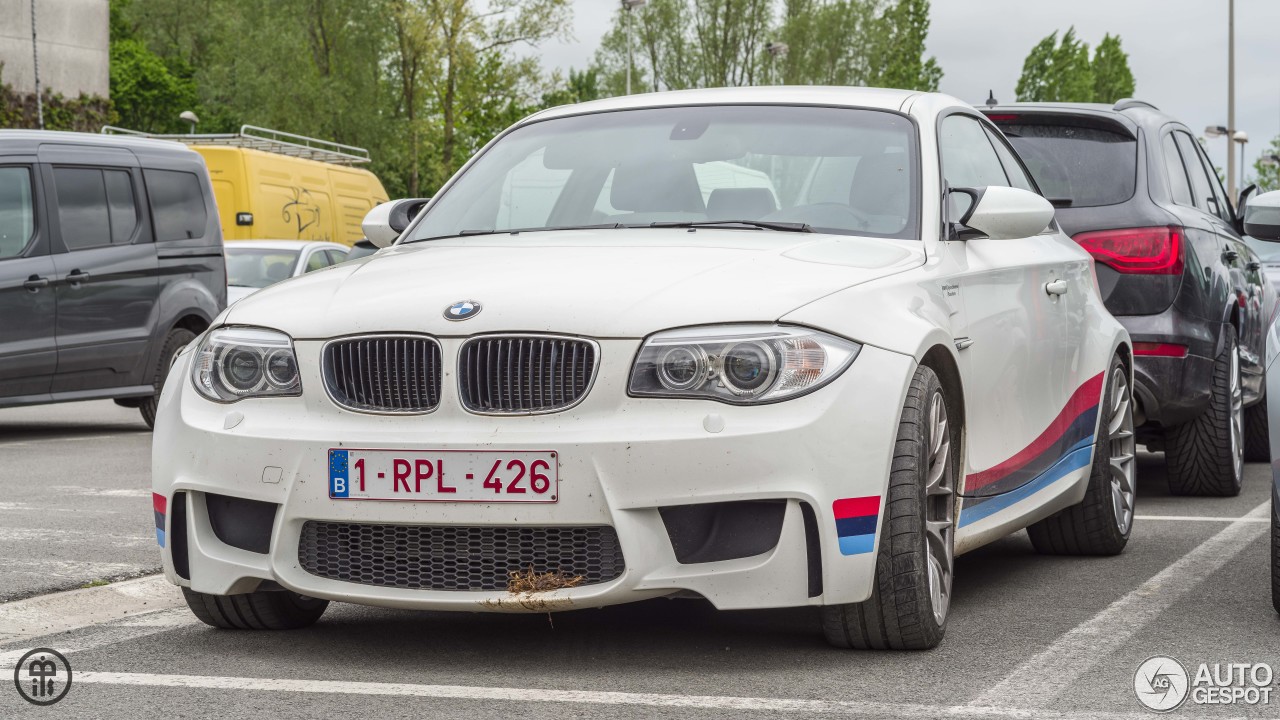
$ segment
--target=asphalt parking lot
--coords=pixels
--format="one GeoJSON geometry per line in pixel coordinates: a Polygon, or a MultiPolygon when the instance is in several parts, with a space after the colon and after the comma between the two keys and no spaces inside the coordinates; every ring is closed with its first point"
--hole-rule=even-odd
{"type": "MultiPolygon", "coordinates": [[[[1169,497],[1159,455],[1141,456],[1137,524],[1127,553],[1110,559],[1040,558],[1022,533],[960,558],[948,635],[939,649],[922,653],[858,653],[828,648],[812,610],[719,612],[700,601],[666,600],[554,615],[448,615],[334,605],[313,629],[276,634],[215,631],[196,622],[165,583],[146,578],[54,595],[46,593],[148,575],[158,570],[149,499],[149,435],[134,411],[101,402],[0,412],[0,675],[0,717],[316,717],[635,718],[656,716],[722,718],[837,716],[868,717],[1144,717],[1133,693],[1134,670],[1151,655],[1170,655],[1186,664],[1238,662],[1280,664],[1280,619],[1271,606],[1268,567],[1269,469],[1260,463],[1247,466],[1243,495],[1226,500],[1169,497]],[[9,670],[25,650],[39,645],[64,651],[77,672],[65,700],[50,708],[27,705],[8,682],[9,670]]],[[[1280,717],[1280,697],[1265,706],[1182,706],[1175,717],[1280,717]]]]}

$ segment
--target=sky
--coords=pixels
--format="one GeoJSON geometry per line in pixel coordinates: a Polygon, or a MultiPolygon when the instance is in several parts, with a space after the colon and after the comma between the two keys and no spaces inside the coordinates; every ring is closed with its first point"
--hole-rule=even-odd
{"type": "MultiPolygon", "coordinates": [[[[1045,35],[1074,25],[1079,37],[1094,48],[1106,33],[1120,35],[1136,81],[1136,96],[1159,107],[1201,135],[1208,125],[1227,125],[1227,0],[1070,0],[1063,2],[1040,0],[933,0],[927,52],[937,58],[944,72],[939,89],[971,103],[982,103],[991,89],[999,101],[1011,101],[1026,53],[1045,35]]],[[[1280,0],[1236,0],[1236,129],[1248,133],[1245,176],[1251,175],[1253,162],[1280,130],[1280,0]]],[[[618,4],[612,0],[574,0],[574,41],[545,44],[537,49],[545,68],[582,68],[590,62],[618,4]]],[[[1206,146],[1212,160],[1226,172],[1226,138],[1209,139],[1206,146]]]]}

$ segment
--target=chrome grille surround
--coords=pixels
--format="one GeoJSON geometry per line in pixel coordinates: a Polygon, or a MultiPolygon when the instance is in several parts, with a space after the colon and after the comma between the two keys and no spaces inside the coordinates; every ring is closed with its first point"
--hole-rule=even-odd
{"type": "Polygon", "coordinates": [[[599,345],[595,341],[580,337],[543,334],[501,334],[478,336],[467,340],[460,348],[457,362],[459,398],[464,408],[470,412],[483,415],[529,415],[559,412],[574,407],[585,398],[593,384],[599,367],[599,345]]]}
{"type": "Polygon", "coordinates": [[[605,583],[622,576],[626,566],[616,531],[611,526],[459,526],[383,524],[308,520],[304,523],[299,540],[298,559],[303,569],[312,575],[338,581],[383,587],[443,591],[491,591],[506,590],[510,571],[560,572],[572,577],[581,577],[581,585],[605,583]]]}
{"type": "Polygon", "coordinates": [[[440,344],[434,337],[412,334],[377,334],[339,338],[326,342],[322,349],[322,373],[326,390],[331,400],[340,407],[357,412],[379,414],[426,414],[438,408],[440,401],[443,362],[440,344]]]}

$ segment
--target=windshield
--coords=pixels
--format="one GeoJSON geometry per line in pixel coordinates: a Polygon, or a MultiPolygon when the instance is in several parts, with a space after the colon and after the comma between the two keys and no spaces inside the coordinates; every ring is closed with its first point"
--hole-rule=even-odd
{"type": "Polygon", "coordinates": [[[654,223],[728,221],[787,223],[821,232],[919,239],[919,189],[915,127],[906,117],[874,110],[771,106],[701,106],[607,112],[536,122],[510,132],[480,157],[445,193],[437,197],[411,235],[412,241],[480,233],[611,226],[644,227],[654,223]]]}
{"type": "Polygon", "coordinates": [[[299,251],[283,249],[241,248],[226,246],[225,251],[228,282],[229,286],[263,288],[290,277],[298,259],[299,251]]]}
{"type": "Polygon", "coordinates": [[[1132,137],[1099,129],[1066,125],[999,123],[1000,128],[1018,152],[1045,197],[1055,200],[1071,200],[1070,207],[1087,207],[1117,204],[1127,201],[1136,191],[1137,143],[1132,137]]]}

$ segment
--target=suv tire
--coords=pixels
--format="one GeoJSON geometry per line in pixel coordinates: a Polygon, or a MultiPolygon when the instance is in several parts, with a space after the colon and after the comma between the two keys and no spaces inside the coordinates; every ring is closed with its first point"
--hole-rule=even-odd
{"type": "Polygon", "coordinates": [[[1165,433],[1167,474],[1170,491],[1173,495],[1234,496],[1240,494],[1243,470],[1244,419],[1236,330],[1228,325],[1223,350],[1214,362],[1210,405],[1202,415],[1186,423],[1167,429],[1165,433]]]}
{"type": "Polygon", "coordinates": [[[174,328],[167,334],[153,379],[155,394],[142,400],[138,406],[144,421],[148,427],[154,429],[155,418],[159,400],[161,394],[174,357],[180,351],[196,337],[194,333],[184,328],[174,328]]]}

